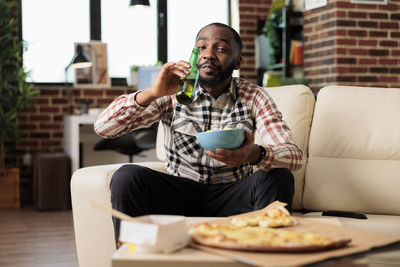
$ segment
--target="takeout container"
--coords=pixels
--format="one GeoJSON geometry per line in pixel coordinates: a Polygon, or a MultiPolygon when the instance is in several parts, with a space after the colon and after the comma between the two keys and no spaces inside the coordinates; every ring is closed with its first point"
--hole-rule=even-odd
{"type": "Polygon", "coordinates": [[[134,221],[121,220],[120,231],[120,241],[135,245],[136,249],[136,252],[157,252],[170,253],[187,246],[190,240],[186,223],[184,216],[158,215],[147,215],[147,216],[134,217],[134,221]]]}

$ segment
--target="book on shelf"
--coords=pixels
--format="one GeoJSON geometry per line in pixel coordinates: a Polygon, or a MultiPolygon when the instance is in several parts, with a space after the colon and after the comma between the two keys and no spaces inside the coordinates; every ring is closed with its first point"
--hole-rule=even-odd
{"type": "Polygon", "coordinates": [[[289,63],[292,65],[302,65],[303,63],[303,42],[299,40],[292,40],[291,43],[289,58],[289,63]]]}

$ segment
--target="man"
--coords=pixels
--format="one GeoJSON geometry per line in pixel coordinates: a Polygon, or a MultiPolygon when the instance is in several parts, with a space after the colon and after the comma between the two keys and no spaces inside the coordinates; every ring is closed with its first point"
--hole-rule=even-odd
{"type": "MultiPolygon", "coordinates": [[[[196,38],[196,47],[200,48],[198,66],[200,73],[199,87],[195,93],[193,103],[187,106],[177,103],[175,95],[180,78],[186,78],[189,73],[190,64],[185,61],[164,64],[154,84],[142,91],[118,97],[100,114],[95,124],[95,132],[106,138],[113,138],[141,127],[147,127],[158,121],[162,121],[165,134],[166,166],[168,174],[162,173],[136,165],[125,165],[115,172],[111,181],[111,201],[114,208],[132,216],[151,214],[167,214],[191,216],[227,216],[260,209],[276,200],[288,203],[290,209],[294,191],[294,179],[290,171],[300,168],[302,164],[302,152],[294,143],[290,130],[283,120],[272,99],[261,87],[239,78],[232,78],[233,69],[240,69],[242,43],[240,37],[235,30],[224,24],[214,23],[206,26],[200,30],[196,38]],[[225,128],[246,128],[246,138],[241,147],[234,150],[217,149],[215,153],[203,149],[196,140],[195,134],[200,131],[225,128]],[[262,137],[262,146],[255,145],[253,137],[256,130],[262,137]],[[253,174],[253,166],[259,167],[258,171],[253,174]]],[[[113,218],[116,241],[119,234],[119,219],[113,218]]]]}

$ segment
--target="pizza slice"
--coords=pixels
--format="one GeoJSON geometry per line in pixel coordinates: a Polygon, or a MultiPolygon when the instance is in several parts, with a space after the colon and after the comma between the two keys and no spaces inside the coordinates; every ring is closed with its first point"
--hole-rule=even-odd
{"type": "Polygon", "coordinates": [[[291,216],[288,210],[282,206],[277,206],[277,207],[263,211],[253,216],[237,216],[232,218],[231,223],[237,226],[254,226],[269,227],[273,228],[282,227],[293,226],[298,224],[297,220],[291,216]]]}

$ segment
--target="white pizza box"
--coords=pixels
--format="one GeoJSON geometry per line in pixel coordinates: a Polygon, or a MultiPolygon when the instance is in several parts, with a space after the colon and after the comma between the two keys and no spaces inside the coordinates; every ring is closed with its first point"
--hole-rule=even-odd
{"type": "Polygon", "coordinates": [[[130,220],[121,220],[120,231],[120,235],[119,237],[120,241],[136,245],[136,252],[157,252],[170,253],[187,246],[190,240],[185,218],[184,216],[164,215],[145,215],[147,216],[133,217],[134,221],[130,220]]]}

